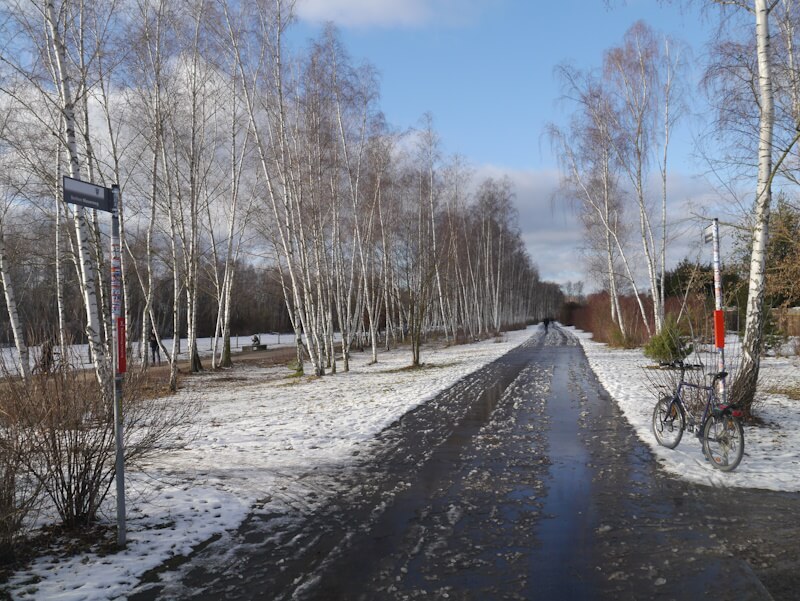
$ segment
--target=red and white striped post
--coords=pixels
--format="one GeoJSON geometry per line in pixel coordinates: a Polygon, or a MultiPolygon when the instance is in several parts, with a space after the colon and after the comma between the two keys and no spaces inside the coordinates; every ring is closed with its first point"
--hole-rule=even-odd
{"type": "MultiPolygon", "coordinates": [[[[725,371],[725,316],[723,307],[719,239],[719,226],[718,219],[714,218],[711,225],[711,238],[713,249],[713,265],[715,300],[714,325],[715,337],[714,335],[715,347],[718,352],[718,372],[725,371]]],[[[725,378],[719,380],[719,395],[723,402],[726,403],[726,387],[725,378]]]]}

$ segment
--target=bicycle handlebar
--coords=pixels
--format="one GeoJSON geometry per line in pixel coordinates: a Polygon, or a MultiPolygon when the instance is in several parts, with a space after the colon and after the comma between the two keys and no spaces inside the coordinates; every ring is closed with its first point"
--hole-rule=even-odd
{"type": "Polygon", "coordinates": [[[705,366],[701,364],[695,364],[685,363],[681,360],[675,360],[670,362],[660,362],[659,365],[665,367],[672,367],[684,370],[687,369],[704,369],[705,366]]]}
{"type": "MultiPolygon", "coordinates": [[[[675,360],[671,362],[659,362],[659,365],[663,367],[671,367],[679,369],[683,372],[688,369],[703,369],[706,367],[701,364],[693,364],[685,363],[681,360],[675,360]]],[[[714,383],[725,378],[729,375],[727,371],[721,371],[714,374],[712,382],[714,383]]]]}

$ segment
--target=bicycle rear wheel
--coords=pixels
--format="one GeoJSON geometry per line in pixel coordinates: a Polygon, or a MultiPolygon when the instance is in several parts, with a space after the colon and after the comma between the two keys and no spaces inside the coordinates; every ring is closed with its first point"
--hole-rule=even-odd
{"type": "Polygon", "coordinates": [[[682,437],[685,426],[685,419],[682,411],[678,403],[672,397],[666,396],[658,401],[653,411],[652,424],[652,429],[656,439],[660,445],[668,448],[673,449],[678,445],[682,437]]]}
{"type": "Polygon", "coordinates": [[[742,460],[744,449],[744,438],[742,425],[738,419],[731,414],[719,415],[712,414],[706,421],[703,430],[703,449],[712,466],[722,471],[728,472],[734,470],[742,460]]]}

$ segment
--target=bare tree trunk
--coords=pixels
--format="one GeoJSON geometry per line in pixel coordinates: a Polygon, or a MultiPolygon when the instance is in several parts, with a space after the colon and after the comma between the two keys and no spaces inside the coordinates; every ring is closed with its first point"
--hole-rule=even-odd
{"type": "Polygon", "coordinates": [[[178,356],[180,351],[181,328],[180,311],[180,298],[182,290],[180,283],[181,277],[178,268],[178,253],[175,240],[173,235],[171,242],[173,265],[173,296],[172,313],[173,335],[173,343],[170,355],[170,368],[169,387],[170,391],[177,391],[178,356]]]}
{"type": "Polygon", "coordinates": [[[155,332],[157,328],[156,324],[149,318],[152,312],[154,288],[153,275],[153,233],[156,216],[156,211],[158,163],[158,150],[160,134],[156,133],[156,147],[153,152],[152,169],[151,175],[152,179],[151,185],[150,212],[146,233],[146,242],[145,255],[147,284],[142,286],[145,303],[143,311],[141,336],[142,358],[142,370],[148,365],[149,351],[147,341],[149,341],[151,331],[155,332]]]}
{"type": "MultiPolygon", "coordinates": [[[[86,331],[94,362],[96,375],[101,388],[106,394],[110,394],[110,370],[100,337],[101,329],[96,292],[96,274],[90,251],[90,241],[85,222],[83,208],[79,206],[75,211],[75,226],[78,243],[78,259],[80,267],[80,280],[87,320],[86,331]]],[[[75,131],[75,111],[69,76],[66,71],[66,52],[55,11],[53,0],[45,0],[45,17],[51,38],[61,103],[61,108],[64,120],[67,148],[70,160],[70,176],[80,180],[80,170],[75,131]]]]}
{"type": "Polygon", "coordinates": [[[57,174],[54,195],[56,202],[55,237],[55,253],[54,258],[55,264],[56,286],[57,309],[58,313],[58,330],[60,351],[63,357],[67,350],[66,329],[64,291],[64,277],[62,261],[62,243],[61,239],[62,233],[61,217],[64,209],[61,186],[61,155],[62,145],[59,140],[56,154],[57,174]]]}
{"type": "Polygon", "coordinates": [[[731,390],[731,399],[743,404],[748,414],[754,398],[759,373],[765,316],[766,257],[770,214],[774,113],[773,85],[771,70],[769,22],[770,12],[775,5],[774,0],[754,0],[758,70],[758,83],[760,102],[760,119],[758,153],[758,175],[754,214],[754,224],[751,255],[745,330],[742,345],[741,365],[731,390]]]}
{"type": "MultiPolygon", "coordinates": [[[[178,236],[173,193],[168,183],[167,192],[167,206],[169,227],[172,270],[173,296],[172,313],[173,345],[168,356],[170,363],[169,390],[173,392],[177,391],[178,357],[180,350],[181,331],[180,310],[180,298],[182,293],[179,254],[177,243],[178,236]]],[[[164,165],[165,177],[167,170],[168,163],[167,161],[166,150],[162,145],[162,157],[164,165]]],[[[169,183],[169,177],[165,178],[169,183]]]]}
{"type": "MultiPolygon", "coordinates": [[[[30,380],[30,375],[29,350],[25,341],[18,313],[13,284],[10,277],[8,261],[6,254],[5,243],[5,236],[2,225],[0,223],[0,277],[2,281],[9,321],[14,338],[18,353],[18,357],[20,374],[25,381],[30,380]]],[[[45,344],[50,344],[50,341],[46,339],[45,344]]]]}
{"type": "Polygon", "coordinates": [[[387,239],[387,224],[384,218],[383,203],[383,195],[378,193],[377,200],[378,219],[381,235],[381,252],[383,279],[383,296],[385,320],[385,348],[388,352],[391,347],[390,341],[394,334],[392,322],[392,313],[390,299],[392,286],[391,275],[391,269],[389,257],[389,247],[387,239]]]}

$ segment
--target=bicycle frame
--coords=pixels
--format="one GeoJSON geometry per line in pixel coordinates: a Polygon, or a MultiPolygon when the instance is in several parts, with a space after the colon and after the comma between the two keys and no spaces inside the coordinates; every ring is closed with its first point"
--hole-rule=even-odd
{"type": "MultiPolygon", "coordinates": [[[[683,362],[677,362],[672,365],[678,366],[681,372],[678,386],[673,396],[673,398],[678,404],[685,417],[685,428],[692,432],[701,433],[707,419],[715,409],[721,409],[725,412],[729,411],[736,417],[741,417],[741,411],[736,410],[728,405],[723,407],[718,401],[715,386],[718,380],[725,378],[728,374],[724,371],[714,374],[711,385],[704,385],[691,383],[685,381],[685,374],[687,367],[683,362]],[[688,407],[683,398],[682,393],[684,388],[691,388],[706,391],[705,403],[703,413],[699,423],[695,421],[694,416],[689,412],[688,407]]],[[[703,367],[698,365],[688,367],[703,367]]]]}
{"type": "MultiPolygon", "coordinates": [[[[689,383],[684,381],[684,370],[682,367],[680,381],[674,395],[674,399],[676,400],[684,414],[686,429],[692,432],[702,432],[702,427],[710,414],[712,409],[712,401],[716,400],[716,395],[714,385],[707,386],[698,384],[689,383]],[[703,390],[707,392],[702,417],[697,424],[693,415],[689,412],[688,407],[683,398],[682,393],[684,388],[691,388],[699,390],[703,390]]],[[[714,402],[713,407],[719,404],[714,402]]]]}

